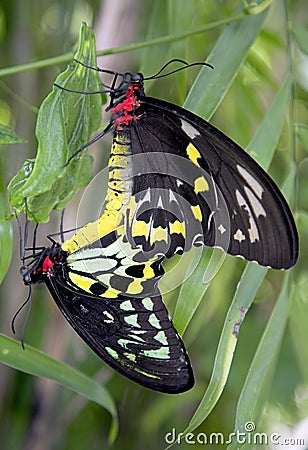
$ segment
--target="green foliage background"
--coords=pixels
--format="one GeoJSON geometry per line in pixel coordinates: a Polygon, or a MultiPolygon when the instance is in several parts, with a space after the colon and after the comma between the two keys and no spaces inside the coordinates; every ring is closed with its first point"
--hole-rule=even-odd
{"type": "MultiPolygon", "coordinates": [[[[2,1],[0,8],[0,123],[16,131],[28,144],[21,142],[4,127],[0,127],[0,136],[13,143],[0,149],[0,183],[1,219],[10,213],[6,196],[6,186],[25,160],[35,157],[37,145],[34,132],[38,107],[51,90],[56,77],[71,61],[81,22],[85,21],[101,32],[103,23],[109,38],[100,66],[123,70],[141,71],[150,76],[172,57],[181,57],[191,62],[207,60],[208,54],[215,67],[215,71],[188,70],[146,86],[147,93],[185,106],[208,119],[215,112],[211,121],[250,152],[264,166],[283,189],[296,214],[301,240],[301,253],[297,266],[286,274],[268,270],[229,256],[215,277],[205,285],[200,283],[211,255],[205,252],[195,272],[182,287],[167,295],[165,300],[179,331],[183,333],[196,377],[196,385],[192,391],[179,396],[170,396],[148,391],[126,380],[101,362],[69,328],[54,306],[45,287],[40,285],[33,290],[33,305],[25,333],[26,352],[11,337],[10,322],[19,305],[26,299],[27,292],[19,275],[19,242],[14,223],[0,221],[0,273],[4,276],[13,252],[11,265],[1,287],[0,320],[0,356],[4,364],[0,366],[0,432],[2,449],[105,449],[164,449],[164,435],[174,429],[179,433],[187,429],[196,433],[222,433],[225,437],[234,430],[244,431],[246,422],[253,421],[258,432],[280,433],[283,424],[288,438],[295,433],[296,427],[307,418],[308,364],[307,335],[307,249],[305,245],[307,234],[307,94],[308,14],[305,0],[263,2],[249,10],[251,23],[244,35],[242,26],[246,18],[241,1],[175,0],[119,1],[115,2],[30,0],[23,2],[2,1]],[[238,342],[231,333],[240,316],[239,306],[250,308],[240,329],[238,342]],[[256,40],[248,44],[249,34],[256,30],[256,40]],[[41,349],[66,365],[59,363],[35,349],[41,349]],[[113,444],[117,431],[117,413],[119,418],[119,432],[113,444]],[[242,63],[246,45],[247,55],[242,63]]],[[[110,143],[106,139],[91,150],[95,160],[94,172],[100,170],[107,161],[110,143]]],[[[42,228],[41,245],[47,245],[44,236],[58,231],[58,214],[42,228]]],[[[67,208],[73,225],[80,197],[67,208]]],[[[205,448],[202,444],[189,445],[184,439],[178,448],[205,448]]],[[[229,448],[255,448],[251,445],[230,444],[229,448]]],[[[20,336],[23,322],[20,315],[16,326],[20,336]]],[[[212,448],[226,448],[227,444],[215,444],[212,448]]]]}

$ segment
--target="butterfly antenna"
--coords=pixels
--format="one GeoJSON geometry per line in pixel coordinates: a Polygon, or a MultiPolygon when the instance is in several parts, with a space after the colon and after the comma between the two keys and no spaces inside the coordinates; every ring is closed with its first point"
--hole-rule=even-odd
{"type": "Polygon", "coordinates": [[[161,68],[158,72],[153,75],[149,77],[145,77],[144,80],[159,79],[170,75],[188,68],[196,66],[206,66],[211,68],[214,69],[214,68],[211,64],[204,62],[200,62],[192,63],[190,64],[183,60],[179,59],[172,59],[161,68]],[[160,74],[171,64],[175,62],[179,62],[183,64],[184,66],[178,68],[164,74],[160,74]]]}
{"type": "Polygon", "coordinates": [[[102,94],[106,94],[110,93],[110,88],[102,83],[104,89],[95,91],[82,91],[71,89],[66,88],[56,83],[53,85],[60,89],[67,92],[86,95],[102,94]]]}
{"type": "Polygon", "coordinates": [[[15,211],[15,215],[17,222],[18,226],[19,242],[19,253],[20,259],[23,263],[24,262],[25,256],[25,247],[23,244],[23,235],[22,226],[18,216],[15,211]]]}
{"type": "Polygon", "coordinates": [[[19,255],[23,265],[24,267],[25,255],[25,251],[28,239],[28,235],[29,223],[27,209],[27,200],[25,197],[24,201],[25,207],[25,212],[26,218],[25,223],[24,230],[22,229],[22,225],[18,215],[17,215],[15,211],[15,215],[17,222],[18,226],[19,242],[19,255]]]}
{"type": "Polygon", "coordinates": [[[78,150],[71,155],[65,164],[64,167],[68,166],[68,165],[71,161],[74,158],[80,153],[88,147],[99,140],[106,134],[112,130],[112,127],[113,125],[111,121],[102,132],[101,132],[85,144],[81,146],[78,150]]]}
{"type": "Polygon", "coordinates": [[[60,234],[61,244],[63,244],[64,240],[64,230],[63,226],[64,222],[64,218],[65,208],[64,208],[61,213],[60,226],[60,234]]]}
{"type": "MultiPolygon", "coordinates": [[[[105,69],[104,69],[97,67],[90,66],[74,58],[74,61],[79,64],[86,68],[100,72],[112,75],[114,76],[118,74],[118,72],[113,71],[105,69]]],[[[122,75],[124,74],[119,74],[122,75]]]]}
{"type": "Polygon", "coordinates": [[[36,223],[33,233],[33,238],[32,247],[35,254],[36,247],[37,237],[37,233],[39,224],[37,223],[36,223]]]}
{"type": "Polygon", "coordinates": [[[157,72],[149,78],[151,79],[155,78],[154,79],[159,75],[170,65],[176,62],[180,63],[184,65],[185,66],[180,68],[182,69],[188,66],[188,63],[184,60],[176,58],[175,58],[171,60],[170,60],[161,67],[158,72],[157,72]]]}
{"type": "Polygon", "coordinates": [[[29,292],[27,300],[28,303],[29,301],[29,306],[26,312],[26,315],[23,324],[21,332],[21,344],[24,351],[25,348],[24,343],[24,339],[26,327],[27,326],[30,315],[32,308],[32,293],[31,284],[29,287],[29,292]]]}
{"type": "Polygon", "coordinates": [[[11,323],[11,327],[13,334],[17,334],[16,333],[15,325],[16,319],[19,314],[27,304],[29,301],[30,303],[29,308],[28,308],[24,322],[22,329],[22,337],[21,342],[24,349],[23,340],[26,324],[27,324],[31,309],[32,309],[32,288],[30,284],[29,286],[29,290],[27,298],[24,302],[18,309],[14,315],[11,323]]]}
{"type": "Polygon", "coordinates": [[[86,68],[102,73],[108,74],[114,76],[113,81],[111,86],[110,86],[106,84],[101,81],[101,83],[103,87],[103,89],[95,91],[82,91],[71,89],[66,88],[54,82],[54,86],[58,87],[58,88],[67,92],[82,94],[86,95],[99,94],[112,94],[115,90],[114,86],[119,75],[120,76],[124,79],[125,74],[109,70],[91,66],[84,63],[78,60],[74,59],[75,62],[81,65],[86,68]]]}

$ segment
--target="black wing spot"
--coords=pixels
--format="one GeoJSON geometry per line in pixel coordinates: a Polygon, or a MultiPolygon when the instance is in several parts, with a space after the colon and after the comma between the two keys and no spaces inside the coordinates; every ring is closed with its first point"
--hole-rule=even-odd
{"type": "Polygon", "coordinates": [[[145,264],[141,264],[132,266],[126,268],[125,273],[128,275],[133,277],[134,278],[143,278],[144,274],[144,272],[145,264]]]}

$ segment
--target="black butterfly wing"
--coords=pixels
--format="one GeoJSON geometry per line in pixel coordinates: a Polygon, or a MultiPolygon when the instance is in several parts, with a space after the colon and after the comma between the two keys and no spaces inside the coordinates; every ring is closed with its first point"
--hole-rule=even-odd
{"type": "Polygon", "coordinates": [[[125,297],[119,297],[115,299],[107,299],[86,293],[82,290],[74,289],[68,285],[67,281],[59,272],[54,275],[47,278],[46,283],[57,305],[69,323],[79,335],[94,351],[100,357],[112,367],[123,375],[144,386],[155,390],[167,393],[179,393],[190,389],[194,383],[192,369],[182,341],[174,327],[158,291],[154,296],[136,299],[125,297]]]}
{"type": "Polygon", "coordinates": [[[128,222],[128,234],[131,239],[142,244],[146,250],[159,251],[152,248],[156,235],[161,235],[162,253],[171,257],[179,248],[185,250],[201,242],[207,245],[220,247],[231,254],[275,268],[288,268],[296,263],[298,252],[298,236],[291,212],[283,196],[273,181],[259,165],[235,143],[214,127],[194,114],[175,105],[156,99],[146,97],[140,100],[141,105],[138,109],[138,119],[131,125],[131,137],[134,161],[134,178],[133,191],[136,201],[136,207],[128,222]],[[177,224],[174,216],[178,216],[177,224]]]}

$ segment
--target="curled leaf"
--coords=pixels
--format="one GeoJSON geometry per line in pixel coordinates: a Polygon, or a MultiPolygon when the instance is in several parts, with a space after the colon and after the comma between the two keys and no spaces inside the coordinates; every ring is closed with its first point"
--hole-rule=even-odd
{"type": "MultiPolygon", "coordinates": [[[[79,94],[73,91],[91,92],[100,90],[101,86],[97,71],[89,69],[77,63],[73,63],[55,79],[58,85],[74,92],[68,92],[55,86],[40,107],[36,128],[36,134],[38,142],[38,149],[36,158],[31,167],[27,161],[11,181],[8,188],[10,204],[19,212],[24,209],[25,198],[27,198],[27,209],[29,219],[39,223],[48,221],[51,209],[62,209],[67,204],[80,188],[88,184],[92,175],[92,159],[85,150],[79,154],[67,165],[69,158],[84,144],[88,141],[100,125],[101,119],[102,95],[85,95],[79,94]]],[[[78,49],[74,58],[88,66],[96,67],[96,57],[95,36],[92,30],[83,23],[81,30],[78,49]]]]}

